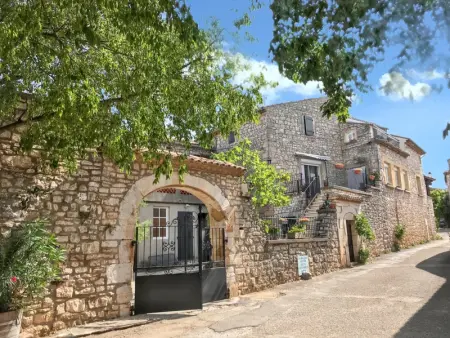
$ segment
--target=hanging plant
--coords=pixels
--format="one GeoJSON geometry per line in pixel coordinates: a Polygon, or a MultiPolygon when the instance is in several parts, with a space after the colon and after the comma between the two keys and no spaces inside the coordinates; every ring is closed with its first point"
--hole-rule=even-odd
{"type": "Polygon", "coordinates": [[[335,166],[335,168],[340,169],[344,169],[345,165],[342,163],[336,163],[335,166]]]}
{"type": "Polygon", "coordinates": [[[359,168],[355,169],[354,168],[354,173],[359,175],[360,174],[362,173],[362,170],[359,168]]]}

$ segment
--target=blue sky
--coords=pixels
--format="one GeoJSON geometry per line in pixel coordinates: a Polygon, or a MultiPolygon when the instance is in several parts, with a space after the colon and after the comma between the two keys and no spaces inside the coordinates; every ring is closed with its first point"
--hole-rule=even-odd
{"type": "MultiPolygon", "coordinates": [[[[449,109],[450,105],[450,91],[447,87],[442,70],[438,69],[426,72],[420,65],[416,64],[404,73],[389,74],[390,69],[394,64],[395,50],[387,50],[384,63],[378,64],[369,76],[369,82],[375,90],[366,94],[358,93],[357,101],[351,109],[351,114],[358,118],[371,121],[388,128],[390,133],[405,136],[412,139],[428,153],[423,158],[424,173],[431,172],[436,179],[433,186],[444,188],[443,172],[448,169],[446,160],[450,157],[450,138],[442,140],[442,131],[450,117],[449,109]],[[394,84],[394,92],[386,93],[380,90],[381,85],[387,82],[394,84]],[[444,86],[444,90],[439,93],[429,89],[432,84],[444,86]]],[[[320,96],[316,83],[309,83],[305,85],[296,84],[279,74],[277,66],[272,64],[268,50],[272,35],[272,27],[273,23],[270,9],[266,7],[252,13],[252,25],[247,29],[258,41],[248,42],[243,39],[236,44],[230,35],[225,37],[226,41],[232,46],[234,52],[243,54],[247,59],[252,69],[262,71],[267,79],[278,82],[278,87],[268,89],[264,92],[266,103],[270,104],[291,101],[320,96]]],[[[221,27],[231,33],[234,29],[232,23],[238,16],[235,10],[242,13],[248,6],[250,0],[188,0],[194,17],[202,27],[206,27],[213,17],[219,21],[221,27]]]]}

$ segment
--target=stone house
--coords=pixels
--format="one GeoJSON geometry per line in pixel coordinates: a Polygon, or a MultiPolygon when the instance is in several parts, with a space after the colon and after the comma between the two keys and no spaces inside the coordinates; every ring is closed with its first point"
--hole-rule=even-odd
{"type": "MultiPolygon", "coordinates": [[[[201,308],[203,302],[254,292],[299,279],[297,258],[300,254],[307,260],[311,274],[317,275],[339,269],[337,215],[335,209],[320,212],[321,238],[270,241],[242,184],[245,169],[232,164],[209,159],[204,151],[189,156],[187,160],[188,171],[183,180],[175,173],[169,178],[161,177],[157,184],[151,167],[139,154],[130,173],[124,173],[102,154],[80,160],[77,172],[70,174],[61,169],[51,171],[43,165],[38,150],[27,154],[19,153],[19,143],[23,129],[19,127],[3,128],[0,124],[0,236],[7,236],[13,228],[29,220],[47,218],[49,230],[57,235],[57,240],[67,253],[60,280],[51,284],[44,298],[34,300],[24,309],[22,337],[45,336],[54,331],[90,322],[154,311],[201,308]],[[148,227],[140,224],[150,219],[148,227]]],[[[179,165],[175,156],[174,167],[179,165]]]]}
{"type": "MultiPolygon", "coordinates": [[[[18,152],[22,128],[0,128],[0,234],[6,237],[13,227],[38,217],[47,219],[49,228],[66,251],[66,259],[60,281],[51,284],[45,297],[30,304],[23,312],[23,336],[42,336],[54,331],[80,324],[139,313],[198,308],[205,302],[257,291],[299,279],[299,255],[312,275],[320,275],[349,265],[357,252],[359,239],[354,230],[354,215],[362,211],[366,213],[377,235],[377,240],[372,244],[375,255],[390,249],[393,242],[393,227],[400,222],[407,227],[405,244],[421,242],[434,234],[432,201],[426,196],[420,159],[424,152],[410,139],[391,136],[382,128],[370,123],[352,119],[345,125],[320,117],[320,99],[265,107],[260,125],[246,125],[240,135],[251,138],[266,160],[291,172],[293,180],[289,187],[294,199],[290,207],[264,211],[269,215],[293,216],[306,215],[314,219],[314,228],[301,238],[272,238],[253,206],[243,183],[245,168],[211,159],[208,151],[197,149],[187,158],[188,173],[182,181],[175,172],[170,178],[161,177],[157,184],[151,166],[138,154],[131,173],[125,174],[103,155],[80,160],[76,174],[68,174],[61,169],[50,171],[43,167],[38,150],[25,155],[18,152]],[[367,175],[375,171],[381,174],[383,180],[375,186],[367,185],[367,175]],[[316,211],[326,196],[334,201],[338,207],[316,211]]],[[[217,148],[223,150],[237,141],[231,136],[229,140],[218,140],[217,148]]],[[[174,167],[179,165],[175,156],[174,167]]]]}
{"type": "MultiPolygon", "coordinates": [[[[394,242],[394,228],[398,223],[406,227],[406,235],[403,241],[404,245],[416,244],[430,239],[435,232],[433,207],[431,198],[427,194],[428,186],[432,181],[424,178],[421,159],[425,153],[414,141],[407,137],[389,134],[388,129],[373,123],[353,118],[348,119],[346,123],[339,123],[335,117],[329,119],[322,116],[320,109],[326,98],[319,98],[273,105],[262,108],[259,124],[248,124],[243,126],[239,132],[239,137],[250,139],[254,148],[259,149],[263,158],[277,168],[287,170],[291,175],[292,180],[287,189],[292,195],[292,202],[288,207],[278,208],[267,208],[261,211],[267,217],[277,218],[306,216],[310,218],[317,217],[317,211],[327,196],[336,203],[339,234],[339,253],[342,264],[347,265],[356,259],[361,242],[354,229],[354,216],[362,211],[366,215],[376,234],[376,241],[371,244],[372,254],[376,255],[391,250],[394,242]]],[[[233,134],[228,139],[216,138],[216,151],[225,151],[234,145],[238,138],[233,134]]]]}

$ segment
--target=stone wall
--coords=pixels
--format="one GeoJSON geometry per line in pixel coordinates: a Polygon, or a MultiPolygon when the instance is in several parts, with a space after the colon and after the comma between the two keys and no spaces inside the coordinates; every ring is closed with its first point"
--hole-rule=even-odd
{"type": "Polygon", "coordinates": [[[342,138],[344,162],[346,168],[352,168],[366,166],[367,174],[380,170],[378,159],[378,149],[377,145],[371,142],[372,136],[372,126],[369,124],[364,124],[348,123],[343,125],[342,126],[342,138]],[[345,143],[344,138],[347,131],[356,131],[357,137],[355,141],[345,143]]]}
{"type": "MultiPolygon", "coordinates": [[[[299,152],[328,156],[333,159],[327,166],[329,184],[345,185],[346,181],[345,172],[335,169],[333,164],[343,162],[340,125],[335,117],[330,119],[323,117],[320,108],[326,101],[325,97],[318,99],[311,99],[268,106],[263,108],[259,124],[246,124],[241,128],[240,133],[242,137],[248,137],[256,148],[261,150],[264,159],[270,159],[272,164],[277,168],[287,170],[295,178],[299,178],[301,158],[295,154],[299,152]],[[314,119],[315,131],[313,136],[305,136],[304,116],[310,116],[314,119]]],[[[228,145],[226,140],[218,139],[217,151],[227,150],[228,145]]]]}
{"type": "MultiPolygon", "coordinates": [[[[146,163],[137,160],[129,174],[122,173],[113,163],[101,156],[80,161],[76,174],[70,175],[60,170],[44,171],[38,151],[24,156],[18,153],[19,131],[8,131],[0,133],[0,232],[6,237],[11,228],[27,220],[39,218],[48,218],[50,230],[57,235],[58,242],[66,249],[66,260],[63,270],[61,283],[51,285],[45,298],[29,306],[24,312],[23,325],[24,333],[37,336],[47,334],[52,331],[89,322],[130,315],[131,285],[133,251],[132,244],[137,208],[140,200],[125,201],[131,191],[136,192],[137,182],[142,182],[138,193],[142,194],[146,188],[149,193],[153,188],[152,183],[154,178],[151,170],[146,163]],[[130,210],[130,217],[121,220],[122,210],[130,210]],[[127,228],[119,227],[123,223],[132,225],[127,228]]],[[[203,200],[213,217],[228,217],[227,229],[232,246],[234,234],[240,228],[245,228],[247,223],[247,211],[252,209],[249,199],[240,195],[241,176],[226,174],[226,166],[220,165],[198,170],[196,162],[189,163],[190,170],[184,182],[194,182],[187,190],[203,200]]],[[[169,184],[185,187],[174,174],[169,184]]],[[[241,292],[240,288],[229,281],[229,286],[235,294],[241,292]]],[[[162,177],[156,189],[166,181],[162,177]]],[[[235,279],[230,271],[230,281],[235,279]]]]}
{"type": "Polygon", "coordinates": [[[406,145],[404,147],[409,156],[404,156],[397,152],[382,145],[378,145],[379,153],[380,167],[385,160],[407,171],[408,172],[409,190],[403,188],[393,187],[386,184],[386,178],[382,176],[384,180],[380,186],[382,192],[376,193],[383,195],[384,202],[377,208],[367,205],[367,208],[371,208],[375,209],[374,216],[381,211],[385,213],[385,220],[376,222],[380,228],[384,228],[383,237],[383,250],[389,250],[393,243],[393,230],[398,223],[404,225],[406,229],[405,237],[402,244],[406,246],[413,244],[417,244],[422,241],[430,239],[435,233],[434,221],[429,221],[434,219],[434,212],[430,205],[431,198],[426,195],[425,185],[423,176],[421,158],[419,154],[406,145]],[[420,179],[419,187],[416,182],[416,176],[420,179]]]}
{"type": "Polygon", "coordinates": [[[375,256],[391,251],[395,240],[394,233],[395,226],[400,223],[404,226],[406,230],[404,239],[401,244],[404,246],[416,245],[424,241],[428,241],[435,235],[436,231],[434,224],[434,213],[431,198],[426,196],[420,196],[407,192],[389,187],[379,183],[378,186],[369,188],[367,192],[363,192],[340,187],[331,187],[325,191],[330,195],[330,199],[338,201],[340,200],[351,201],[358,204],[356,209],[358,212],[353,212],[354,216],[359,212],[363,212],[367,217],[369,222],[375,233],[376,239],[373,243],[369,244],[371,250],[371,254],[375,256]]]}
{"type": "Polygon", "coordinates": [[[337,234],[337,221],[335,209],[319,214],[319,222],[327,229],[328,237],[317,239],[305,239],[267,240],[258,223],[254,223],[252,226],[239,230],[239,235],[235,247],[238,251],[230,253],[230,262],[234,263],[236,267],[232,268],[238,287],[243,294],[262,290],[275,285],[297,280],[299,279],[297,261],[297,255],[309,255],[310,272],[314,276],[334,271],[340,268],[338,235],[337,234]]]}
{"type": "Polygon", "coordinates": [[[48,292],[43,299],[37,300],[24,310],[23,325],[23,336],[42,336],[54,331],[90,322],[130,315],[130,310],[134,227],[140,202],[148,193],[166,186],[182,188],[199,198],[207,207],[214,224],[226,227],[227,244],[226,249],[227,283],[231,296],[252,292],[297,279],[296,255],[302,253],[309,254],[312,274],[316,275],[337,269],[340,265],[336,255],[335,214],[322,215],[322,226],[330,229],[330,239],[317,241],[295,240],[284,243],[267,241],[265,232],[248,197],[241,193],[241,182],[242,169],[227,168],[224,164],[197,164],[208,160],[188,162],[189,171],[182,184],[175,174],[169,179],[161,178],[158,184],[153,184],[154,176],[148,165],[138,158],[129,174],[125,174],[106,158],[93,156],[80,162],[77,173],[70,175],[61,170],[47,171],[43,169],[39,152],[23,155],[18,153],[19,132],[3,132],[0,136],[0,230],[5,237],[14,226],[39,217],[48,219],[50,230],[57,235],[57,240],[66,250],[66,261],[63,267],[62,281],[49,286],[48,292]]]}

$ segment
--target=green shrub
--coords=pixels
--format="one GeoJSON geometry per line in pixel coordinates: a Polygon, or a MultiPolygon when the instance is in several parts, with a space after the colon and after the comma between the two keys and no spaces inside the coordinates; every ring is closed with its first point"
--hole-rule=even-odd
{"type": "Polygon", "coordinates": [[[47,291],[48,282],[59,280],[60,276],[60,264],[65,260],[65,252],[59,246],[54,235],[49,233],[46,229],[46,223],[40,219],[35,221],[26,223],[12,230],[10,237],[7,238],[0,236],[0,313],[22,308],[27,299],[43,296],[47,291]]]}
{"type": "Polygon", "coordinates": [[[400,241],[403,239],[406,231],[404,226],[400,224],[397,224],[394,230],[394,235],[397,240],[400,241]]]}
{"type": "Polygon", "coordinates": [[[301,233],[305,232],[305,227],[301,225],[295,225],[293,226],[292,226],[290,230],[289,229],[288,233],[301,233]]]}
{"type": "Polygon", "coordinates": [[[441,235],[437,234],[435,234],[432,239],[435,240],[443,240],[443,237],[441,235]]]}
{"type": "Polygon", "coordinates": [[[366,249],[361,248],[358,252],[358,259],[359,263],[364,264],[366,264],[369,258],[370,254],[370,253],[369,249],[365,248],[366,249]]]}
{"type": "Polygon", "coordinates": [[[371,241],[375,240],[375,235],[372,228],[371,227],[366,216],[365,215],[361,213],[356,216],[356,218],[355,227],[358,234],[360,236],[364,239],[371,241]]]}

